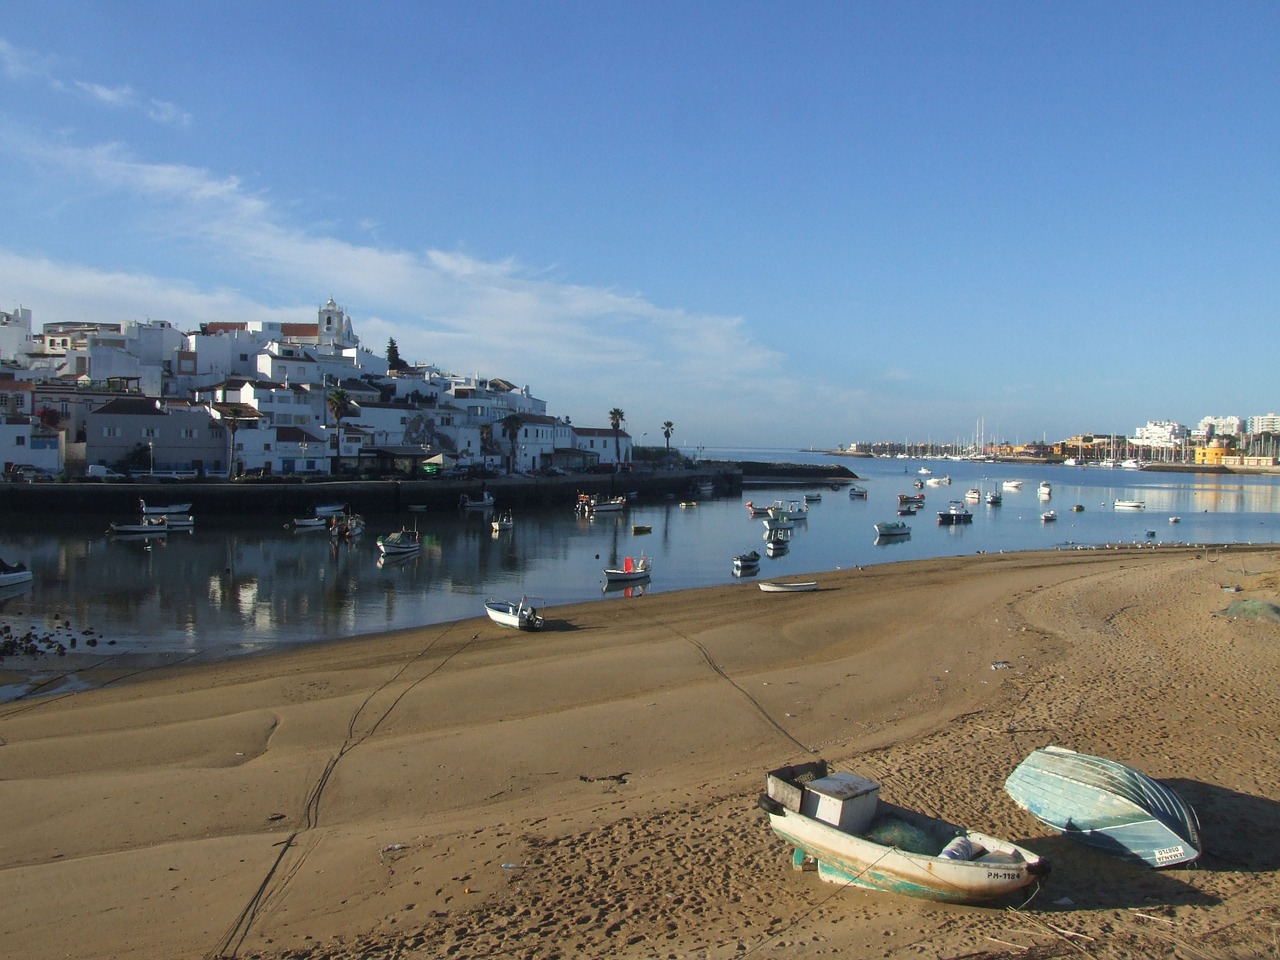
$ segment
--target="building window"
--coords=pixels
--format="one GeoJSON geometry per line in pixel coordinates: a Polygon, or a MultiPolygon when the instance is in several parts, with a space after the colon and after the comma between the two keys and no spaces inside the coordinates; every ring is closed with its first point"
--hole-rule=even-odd
{"type": "Polygon", "coordinates": [[[15,436],[15,446],[25,446],[26,437],[22,435],[15,436]]]}
{"type": "Polygon", "coordinates": [[[192,428],[184,428],[181,432],[182,439],[195,439],[197,435],[197,431],[192,428]]]}
{"type": "Polygon", "coordinates": [[[159,438],[159,433],[157,428],[152,428],[148,427],[143,429],[142,436],[146,439],[154,440],[159,438]]]}
{"type": "Polygon", "coordinates": [[[120,437],[120,428],[116,427],[103,427],[103,437],[108,439],[120,437]]]}

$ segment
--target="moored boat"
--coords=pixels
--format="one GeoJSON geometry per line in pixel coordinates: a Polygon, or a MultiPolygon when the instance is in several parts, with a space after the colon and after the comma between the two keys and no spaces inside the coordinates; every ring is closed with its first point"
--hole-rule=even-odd
{"type": "Polygon", "coordinates": [[[849,494],[850,499],[866,499],[868,495],[868,490],[855,484],[849,488],[849,494]]]}
{"type": "Polygon", "coordinates": [[[459,507],[465,510],[487,510],[493,508],[495,500],[492,494],[487,491],[483,491],[479,497],[473,497],[467,494],[462,494],[459,499],[459,507]]]}
{"type": "Polygon", "coordinates": [[[379,536],[376,541],[380,553],[384,556],[407,556],[420,553],[422,545],[420,533],[416,530],[400,529],[402,530],[379,536]]]}
{"type": "Polygon", "coordinates": [[[362,533],[365,527],[364,518],[359,514],[345,513],[329,518],[328,527],[331,537],[338,539],[351,539],[362,533]]]}
{"type": "Polygon", "coordinates": [[[0,559],[0,587],[8,587],[28,583],[33,580],[33,573],[22,563],[10,564],[0,559]]]}
{"type": "Polygon", "coordinates": [[[625,557],[622,568],[605,568],[603,572],[608,583],[624,583],[644,580],[650,578],[651,560],[643,553],[638,560],[631,557],[625,557]]]}
{"type": "Polygon", "coordinates": [[[1083,844],[1126,859],[1137,860],[1158,868],[1196,860],[1202,850],[1198,817],[1182,797],[1163,784],[1121,763],[1051,745],[1032,751],[1007,778],[1004,788],[1016,803],[1046,825],[1083,844]]]}
{"type": "Polygon", "coordinates": [[[140,500],[140,508],[143,516],[161,516],[171,514],[190,514],[192,502],[169,504],[147,504],[145,500],[140,500]]]}
{"type": "Polygon", "coordinates": [[[109,531],[113,534],[145,534],[157,536],[164,536],[172,529],[165,515],[157,515],[143,518],[140,523],[117,523],[113,522],[109,524],[109,531]]]}
{"type": "Polygon", "coordinates": [[[1003,489],[1017,491],[1021,489],[1023,481],[1018,479],[1010,479],[1002,482],[1003,489]]]}
{"type": "Polygon", "coordinates": [[[973,516],[962,501],[951,501],[947,510],[938,512],[938,524],[943,525],[958,525],[972,522],[973,516]]]}
{"type": "Polygon", "coordinates": [[[1055,510],[1049,509],[1051,510],[1046,511],[1041,514],[1041,520],[1044,522],[1054,522],[1057,518],[1055,510]]]}
{"type": "Polygon", "coordinates": [[[900,520],[896,521],[884,521],[875,523],[874,528],[877,536],[883,537],[906,536],[910,534],[910,527],[906,522],[900,520]]]}
{"type": "Polygon", "coordinates": [[[735,574],[740,575],[757,571],[760,563],[760,555],[758,551],[753,550],[735,556],[733,559],[733,570],[735,574]]]}
{"type": "Polygon", "coordinates": [[[966,501],[973,502],[980,502],[982,498],[982,491],[978,488],[971,488],[966,491],[964,498],[966,501]]]}
{"type": "Polygon", "coordinates": [[[766,790],[757,803],[767,814],[774,833],[795,848],[791,861],[796,870],[814,862],[820,879],[931,900],[957,902],[983,902],[1008,894],[1042,880],[1049,872],[1048,860],[1021,846],[880,800],[878,783],[849,773],[833,773],[826,762],[821,760],[773,770],[766,775],[766,790]]]}
{"type": "Polygon", "coordinates": [[[514,528],[514,520],[512,511],[508,510],[495,517],[491,520],[491,528],[494,533],[510,530],[514,528]]]}
{"type": "Polygon", "coordinates": [[[1002,495],[999,491],[993,490],[986,493],[986,503],[991,506],[997,506],[1002,504],[1002,495]]]}
{"type": "Polygon", "coordinates": [[[1052,493],[1052,486],[1050,482],[1046,481],[1042,481],[1037,488],[1037,495],[1041,498],[1049,498],[1052,493]]]}
{"type": "Polygon", "coordinates": [[[1145,502],[1140,500],[1124,499],[1118,499],[1114,501],[1114,509],[1135,510],[1141,510],[1145,508],[1145,502]]]}

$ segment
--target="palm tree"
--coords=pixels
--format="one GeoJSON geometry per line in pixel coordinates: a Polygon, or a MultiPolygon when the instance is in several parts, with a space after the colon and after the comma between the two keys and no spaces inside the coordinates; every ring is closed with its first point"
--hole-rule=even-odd
{"type": "Polygon", "coordinates": [[[615,472],[619,471],[621,466],[620,447],[620,434],[622,425],[625,423],[625,413],[619,408],[615,407],[609,411],[609,421],[614,432],[615,440],[615,472]]]}
{"type": "Polygon", "coordinates": [[[338,474],[341,454],[341,420],[351,413],[351,401],[345,390],[337,386],[327,397],[327,407],[334,419],[335,429],[335,438],[332,473],[338,474]]]}
{"type": "Polygon", "coordinates": [[[508,473],[513,472],[516,459],[516,444],[523,422],[518,413],[511,413],[499,420],[502,435],[510,441],[510,455],[508,473]]]}
{"type": "Polygon", "coordinates": [[[666,442],[666,459],[670,461],[670,439],[674,430],[674,426],[673,422],[668,420],[663,423],[662,428],[662,432],[666,442]]]}

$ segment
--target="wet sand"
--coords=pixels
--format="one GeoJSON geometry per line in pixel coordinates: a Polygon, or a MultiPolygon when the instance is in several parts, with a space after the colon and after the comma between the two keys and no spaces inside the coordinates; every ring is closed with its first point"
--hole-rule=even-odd
{"type": "Polygon", "coordinates": [[[139,672],[96,690],[0,705],[0,798],[7,820],[0,847],[0,957],[623,958],[1100,956],[1254,957],[1275,954],[1280,933],[1280,625],[1215,615],[1235,598],[1278,599],[1280,551],[1163,549],[975,556],[821,573],[816,593],[764,594],[753,583],[547,609],[543,633],[520,633],[478,618],[250,659],[139,672]],[[942,905],[825,883],[790,868],[790,852],[754,805],[766,769],[816,756],[880,780],[884,797],[1019,842],[1053,858],[1054,872],[1037,895],[978,907],[942,905]],[[1114,758],[1172,784],[1199,812],[1208,853],[1189,867],[1155,871],[1109,858],[1052,835],[1003,794],[1003,779],[1030,750],[1050,742],[1114,758]]]}

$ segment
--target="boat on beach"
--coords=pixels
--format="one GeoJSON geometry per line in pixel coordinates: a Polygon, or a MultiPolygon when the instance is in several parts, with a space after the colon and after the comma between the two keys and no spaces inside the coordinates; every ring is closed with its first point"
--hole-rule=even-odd
{"type": "Polygon", "coordinates": [[[762,592],[784,593],[805,592],[815,592],[818,586],[816,581],[792,581],[788,582],[768,581],[762,581],[758,585],[762,592]]]}
{"type": "Polygon", "coordinates": [[[1202,851],[1199,821],[1191,806],[1171,788],[1123,764],[1050,744],[1029,754],[1007,778],[1004,789],[1018,805],[1051,828],[1080,843],[1126,859],[1139,861],[1153,867],[1164,867],[1194,861],[1202,851]]]}
{"type": "Polygon", "coordinates": [[[817,760],[767,772],[765,792],[757,799],[776,835],[794,847],[792,867],[800,871],[813,864],[822,880],[930,900],[967,903],[991,900],[1042,881],[1051,869],[1048,860],[1021,846],[880,800],[878,783],[850,773],[833,772],[825,760],[817,760]]]}
{"type": "Polygon", "coordinates": [[[499,624],[529,631],[538,630],[543,626],[544,619],[530,602],[533,598],[525,596],[518,603],[490,598],[485,603],[486,612],[490,619],[499,624]]]}

